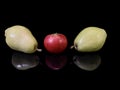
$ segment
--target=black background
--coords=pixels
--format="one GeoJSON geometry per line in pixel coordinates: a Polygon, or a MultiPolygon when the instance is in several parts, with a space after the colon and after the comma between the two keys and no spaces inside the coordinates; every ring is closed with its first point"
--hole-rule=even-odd
{"type": "Polygon", "coordinates": [[[7,11],[6,11],[0,15],[0,50],[1,56],[0,54],[1,59],[0,66],[1,76],[2,74],[1,79],[2,79],[7,82],[23,82],[27,83],[32,81],[45,84],[49,84],[52,83],[53,85],[61,82],[61,84],[65,83],[64,85],[68,84],[68,86],[73,84],[77,84],[77,81],[80,86],[84,85],[91,85],[99,83],[98,86],[102,86],[104,85],[113,83],[112,79],[113,80],[117,80],[115,79],[117,72],[116,74],[115,61],[116,61],[114,57],[116,47],[115,46],[113,50],[113,45],[115,34],[114,30],[115,18],[116,18],[114,14],[111,9],[107,7],[102,9],[103,8],[89,8],[89,6],[86,10],[84,7],[80,8],[76,7],[69,7],[51,6],[46,7],[47,5],[46,6],[37,8],[27,8],[29,7],[21,8],[14,8],[7,11]],[[40,64],[36,67],[28,70],[22,71],[16,69],[12,66],[11,61],[12,56],[15,51],[11,49],[6,45],[5,40],[4,33],[5,29],[14,25],[21,25],[25,26],[30,29],[33,34],[37,40],[39,44],[39,46],[38,47],[43,49],[42,53],[37,52],[34,54],[38,55],[43,64],[43,65],[40,64]],[[105,44],[101,50],[97,52],[96,53],[100,55],[101,59],[101,65],[95,70],[90,72],[88,71],[83,70],[77,67],[72,61],[72,57],[77,54],[84,54],[82,53],[78,53],[78,52],[74,50],[70,50],[69,48],[73,43],[74,39],[79,32],[83,29],[89,26],[94,26],[99,27],[105,29],[108,35],[105,44]],[[44,48],[43,43],[44,37],[48,34],[53,33],[57,33],[55,32],[65,34],[68,39],[68,46],[65,52],[61,53],[67,56],[68,60],[68,61],[65,67],[57,71],[56,70],[52,70],[46,66],[44,62],[45,58],[45,55],[49,54],[44,48]]]}

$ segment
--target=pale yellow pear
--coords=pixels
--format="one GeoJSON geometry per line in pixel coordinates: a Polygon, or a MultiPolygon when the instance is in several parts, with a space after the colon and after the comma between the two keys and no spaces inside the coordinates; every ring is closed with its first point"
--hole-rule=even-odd
{"type": "Polygon", "coordinates": [[[33,53],[37,50],[38,44],[37,40],[35,38],[32,34],[30,30],[27,28],[23,26],[19,25],[15,25],[15,26],[10,27],[5,30],[5,38],[6,36],[5,40],[8,46],[12,49],[26,53],[33,53]]]}
{"type": "Polygon", "coordinates": [[[95,70],[100,66],[101,62],[101,57],[99,55],[95,54],[86,54],[84,55],[76,55],[73,57],[73,61],[75,65],[79,67],[81,69],[88,71],[94,71],[95,70]]]}
{"type": "Polygon", "coordinates": [[[74,47],[77,51],[84,52],[92,52],[100,50],[103,46],[106,40],[107,36],[107,34],[105,30],[101,28],[95,27],[88,27],[84,29],[83,29],[76,37],[74,41],[74,47]]]}

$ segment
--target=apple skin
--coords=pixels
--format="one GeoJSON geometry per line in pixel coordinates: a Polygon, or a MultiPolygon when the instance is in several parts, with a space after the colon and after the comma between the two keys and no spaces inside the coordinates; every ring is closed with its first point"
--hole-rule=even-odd
{"type": "Polygon", "coordinates": [[[53,70],[60,70],[61,69],[66,65],[67,61],[67,56],[63,55],[48,55],[50,56],[46,56],[45,62],[48,67],[53,70]]]}
{"type": "Polygon", "coordinates": [[[13,54],[12,57],[12,64],[16,69],[21,70],[28,70],[28,69],[36,67],[39,63],[39,57],[37,55],[31,54],[29,54],[17,52],[13,54]]]}
{"type": "Polygon", "coordinates": [[[60,33],[56,33],[47,35],[46,36],[44,39],[44,46],[45,48],[48,52],[57,54],[63,52],[66,48],[68,44],[68,41],[66,36],[60,33]]]}

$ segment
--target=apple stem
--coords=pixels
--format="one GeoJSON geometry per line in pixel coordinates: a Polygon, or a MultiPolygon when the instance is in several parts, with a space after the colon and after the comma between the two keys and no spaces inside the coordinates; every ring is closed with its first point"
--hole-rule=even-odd
{"type": "Polygon", "coordinates": [[[53,34],[55,35],[59,34],[57,33],[57,32],[53,34]]]}
{"type": "Polygon", "coordinates": [[[73,45],[69,48],[72,49],[74,48],[74,45],[73,45]]]}
{"type": "Polygon", "coordinates": [[[41,52],[42,50],[43,49],[38,49],[37,47],[36,51],[41,52]]]}

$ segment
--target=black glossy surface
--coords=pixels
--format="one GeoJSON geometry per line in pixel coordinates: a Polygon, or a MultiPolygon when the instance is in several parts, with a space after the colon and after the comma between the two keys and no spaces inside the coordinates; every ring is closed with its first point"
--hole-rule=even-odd
{"type": "MultiPolygon", "coordinates": [[[[0,17],[0,66],[0,70],[2,77],[3,78],[7,81],[13,80],[18,81],[37,81],[49,83],[53,81],[54,82],[64,82],[68,83],[79,82],[84,84],[88,84],[92,82],[91,81],[95,83],[99,82],[103,83],[108,82],[111,80],[114,80],[114,78],[111,74],[115,73],[114,64],[114,55],[113,57],[114,52],[112,47],[112,42],[114,39],[112,38],[113,30],[113,20],[112,16],[104,14],[99,15],[99,13],[95,14],[88,15],[84,14],[79,14],[73,11],[72,12],[70,11],[66,12],[66,11],[62,12],[62,11],[54,13],[49,11],[43,11],[45,12],[41,14],[35,13],[34,15],[26,14],[20,14],[2,15],[0,17]],[[25,70],[19,70],[15,68],[12,64],[12,56],[15,52],[15,51],[11,49],[6,45],[5,40],[4,34],[4,30],[9,27],[16,24],[23,25],[29,28],[33,34],[36,38],[39,44],[39,48],[43,48],[43,52],[39,52],[33,53],[39,57],[39,64],[35,67],[25,70]],[[80,68],[74,63],[73,57],[76,55],[82,55],[82,56],[86,55],[86,53],[80,53],[74,50],[75,49],[71,50],[69,48],[73,43],[73,41],[76,36],[83,28],[90,26],[96,26],[105,29],[108,35],[106,42],[102,49],[99,51],[92,54],[98,54],[101,59],[101,62],[99,66],[95,70],[91,71],[87,71],[80,68]],[[60,69],[54,69],[48,68],[51,66],[47,64],[51,62],[46,63],[46,57],[48,58],[55,55],[52,54],[52,55],[45,50],[43,44],[43,40],[46,35],[52,33],[57,33],[62,33],[66,35],[68,39],[68,46],[66,50],[66,51],[59,55],[58,56],[62,55],[63,56],[64,56],[66,61],[64,62],[63,60],[63,63],[58,61],[58,63],[52,63],[52,65],[60,69]],[[57,67],[57,64],[62,66],[57,67]]],[[[87,54],[91,54],[92,53],[87,53],[87,54]]]]}

